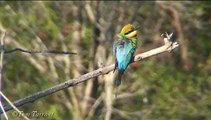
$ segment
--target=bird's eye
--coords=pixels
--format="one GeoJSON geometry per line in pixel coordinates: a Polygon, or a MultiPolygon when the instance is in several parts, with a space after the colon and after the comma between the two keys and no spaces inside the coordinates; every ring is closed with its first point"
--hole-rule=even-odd
{"type": "Polygon", "coordinates": [[[131,30],[127,32],[126,31],[125,35],[131,34],[130,33],[134,30],[131,30]]]}

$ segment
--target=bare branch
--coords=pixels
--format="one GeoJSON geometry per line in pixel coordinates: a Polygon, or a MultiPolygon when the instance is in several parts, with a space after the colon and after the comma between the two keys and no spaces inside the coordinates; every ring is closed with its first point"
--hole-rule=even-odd
{"type": "Polygon", "coordinates": [[[45,53],[60,54],[78,54],[74,52],[65,51],[53,50],[27,50],[20,48],[15,48],[11,50],[6,50],[5,53],[6,54],[18,51],[27,53],[31,54],[36,53],[45,53]]]}
{"type": "MultiPolygon", "coordinates": [[[[2,91],[2,83],[3,79],[2,81],[3,68],[3,64],[4,56],[5,48],[4,44],[5,42],[4,41],[6,34],[5,30],[1,38],[1,51],[0,55],[1,53],[0,58],[0,91],[2,91]]],[[[2,103],[2,99],[0,95],[0,105],[1,111],[3,111],[5,118],[8,120],[7,114],[6,113],[4,109],[2,103]]]]}
{"type": "Polygon", "coordinates": [[[1,91],[2,83],[2,76],[3,66],[3,62],[5,50],[4,41],[6,33],[7,32],[4,32],[1,39],[1,54],[0,58],[1,56],[0,61],[0,89],[1,91]]]}
{"type": "MultiPolygon", "coordinates": [[[[113,70],[114,68],[114,64],[111,65],[103,68],[100,68],[94,71],[88,73],[77,78],[71,79],[63,83],[61,83],[50,88],[48,88],[44,90],[38,92],[30,95],[24,98],[14,101],[14,105],[19,106],[21,106],[27,103],[33,102],[36,100],[54,93],[69,87],[71,87],[83,82],[84,82],[100,75],[106,74],[113,70]]],[[[139,61],[146,58],[159,54],[166,52],[168,52],[180,46],[179,45],[177,42],[171,43],[170,40],[169,43],[158,48],[153,49],[144,53],[136,55],[134,58],[134,61],[139,61]],[[171,44],[171,47],[169,47],[169,44],[170,42],[171,44]]],[[[11,106],[7,105],[4,106],[6,112],[7,111],[12,109],[11,106]]]]}
{"type": "Polygon", "coordinates": [[[94,25],[99,29],[102,31],[104,29],[97,21],[94,15],[93,10],[92,10],[90,5],[88,1],[85,6],[85,9],[87,13],[87,15],[93,25],[94,25]]]}
{"type": "Polygon", "coordinates": [[[105,96],[105,95],[103,92],[97,99],[93,105],[92,106],[88,114],[88,118],[87,116],[86,120],[90,120],[90,119],[94,114],[97,108],[103,100],[105,96]]]}

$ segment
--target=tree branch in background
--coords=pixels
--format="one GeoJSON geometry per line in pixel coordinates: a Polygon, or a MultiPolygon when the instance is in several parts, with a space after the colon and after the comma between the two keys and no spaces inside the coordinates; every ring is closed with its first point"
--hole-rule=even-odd
{"type": "MultiPolygon", "coordinates": [[[[77,78],[71,79],[63,83],[61,83],[50,88],[48,88],[44,90],[38,92],[30,95],[24,98],[14,101],[14,105],[18,107],[23,105],[27,103],[33,102],[36,100],[54,93],[64,89],[70,87],[74,86],[78,84],[86,81],[92,78],[96,77],[100,75],[106,74],[113,70],[114,68],[114,64],[111,65],[103,68],[100,68],[94,71],[88,73],[77,78]]],[[[145,59],[152,56],[157,55],[162,53],[171,51],[176,48],[180,46],[179,45],[177,42],[171,42],[168,38],[168,42],[164,42],[166,43],[162,46],[151,50],[141,54],[139,54],[134,57],[134,61],[139,61],[143,59],[145,59]]],[[[9,105],[5,105],[4,107],[5,111],[11,110],[13,108],[9,105]]],[[[166,39],[165,37],[164,40],[166,39]]]]}
{"type": "Polygon", "coordinates": [[[6,50],[5,53],[6,54],[18,51],[27,53],[31,54],[36,53],[43,53],[41,54],[45,53],[60,54],[78,54],[74,52],[65,51],[53,50],[27,50],[20,48],[15,48],[11,50],[6,50]]]}
{"type": "MultiPolygon", "coordinates": [[[[2,91],[2,82],[3,84],[2,80],[3,66],[4,54],[5,50],[4,41],[6,34],[6,32],[4,32],[1,38],[1,42],[0,40],[1,44],[1,48],[0,59],[0,91],[2,91]]],[[[6,113],[3,107],[2,102],[2,98],[0,95],[0,104],[1,112],[2,110],[6,119],[7,120],[8,120],[7,114],[6,113]]],[[[0,118],[1,120],[1,115],[0,118]]]]}

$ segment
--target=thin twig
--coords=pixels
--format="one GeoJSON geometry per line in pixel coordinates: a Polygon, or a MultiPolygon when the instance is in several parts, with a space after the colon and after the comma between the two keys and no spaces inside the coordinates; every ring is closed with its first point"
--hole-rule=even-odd
{"type": "Polygon", "coordinates": [[[4,109],[1,101],[0,102],[0,107],[3,112],[6,119],[7,120],[8,120],[8,118],[6,113],[4,109]]]}
{"type": "MultiPolygon", "coordinates": [[[[27,103],[33,102],[45,96],[47,96],[54,93],[69,87],[71,87],[83,82],[84,82],[100,75],[106,74],[113,70],[114,68],[114,64],[103,68],[100,68],[94,71],[88,73],[77,78],[73,79],[71,79],[67,81],[46,89],[35,93],[15,101],[14,100],[14,105],[18,107],[19,106],[21,106],[27,103]]],[[[139,61],[146,58],[156,55],[166,52],[167,52],[176,48],[180,46],[179,45],[177,42],[173,42],[171,47],[168,47],[166,44],[158,48],[156,48],[154,49],[141,54],[139,54],[134,57],[134,61],[139,61]]],[[[5,105],[5,111],[11,110],[12,108],[11,106],[7,105],[5,105]]]]}
{"type": "MultiPolygon", "coordinates": [[[[0,65],[0,92],[2,89],[2,76],[3,66],[3,62],[5,50],[4,44],[4,40],[6,33],[7,32],[4,32],[1,39],[1,52],[0,65]]],[[[0,100],[1,102],[1,98],[0,100]]]]}
{"type": "Polygon", "coordinates": [[[103,100],[105,96],[105,95],[103,92],[96,100],[94,104],[92,106],[88,114],[88,118],[87,116],[86,120],[90,120],[93,115],[95,112],[97,108],[103,100]]]}
{"type": "Polygon", "coordinates": [[[13,109],[14,109],[19,113],[21,113],[22,117],[27,120],[30,120],[27,116],[16,107],[5,95],[0,91],[0,95],[11,105],[13,109]]]}
{"type": "Polygon", "coordinates": [[[11,50],[6,50],[4,53],[6,54],[18,51],[27,53],[31,54],[36,53],[45,53],[60,54],[78,54],[74,52],[65,51],[53,50],[27,50],[20,48],[15,48],[11,50]]]}
{"type": "Polygon", "coordinates": [[[113,111],[116,113],[117,113],[122,117],[127,119],[131,119],[135,117],[133,116],[142,116],[142,111],[140,111],[130,112],[118,109],[113,107],[113,111]]]}
{"type": "MultiPolygon", "coordinates": [[[[2,91],[2,78],[3,66],[4,52],[5,52],[4,41],[6,34],[6,32],[4,32],[1,38],[1,54],[0,58],[1,56],[0,61],[0,91],[2,91]]],[[[0,98],[0,105],[1,109],[3,112],[6,119],[8,120],[7,114],[6,113],[3,107],[2,102],[1,95],[0,98]]]]}
{"type": "Polygon", "coordinates": [[[93,25],[99,29],[101,30],[105,29],[97,22],[92,9],[88,1],[87,0],[85,7],[86,12],[88,17],[93,25]]]}
{"type": "MultiPolygon", "coordinates": [[[[6,32],[4,32],[1,38],[1,52],[0,65],[0,92],[2,89],[2,76],[3,66],[4,62],[3,64],[4,56],[5,49],[4,46],[4,39],[6,35],[6,32]]],[[[8,120],[8,118],[3,106],[1,100],[2,102],[1,97],[0,95],[0,105],[1,109],[3,112],[6,119],[8,120]]]]}

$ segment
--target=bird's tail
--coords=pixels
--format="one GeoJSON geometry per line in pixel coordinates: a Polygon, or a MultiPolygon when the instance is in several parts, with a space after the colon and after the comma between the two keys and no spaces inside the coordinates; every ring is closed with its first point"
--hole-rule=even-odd
{"type": "Polygon", "coordinates": [[[124,70],[119,70],[118,72],[118,76],[116,77],[118,77],[116,81],[115,80],[115,85],[118,86],[121,84],[122,74],[123,76],[124,70]]]}

